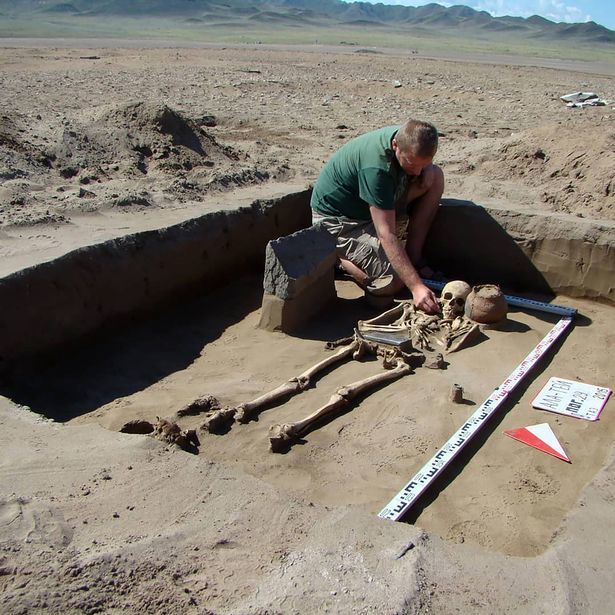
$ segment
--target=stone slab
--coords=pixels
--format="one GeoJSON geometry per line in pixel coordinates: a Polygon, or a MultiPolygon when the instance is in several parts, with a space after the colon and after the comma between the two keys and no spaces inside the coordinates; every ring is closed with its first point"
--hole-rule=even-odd
{"type": "Polygon", "coordinates": [[[297,231],[291,235],[270,241],[267,246],[266,251],[264,279],[263,283],[265,292],[285,300],[294,298],[301,294],[304,289],[321,276],[324,271],[334,267],[336,256],[335,252],[336,244],[332,235],[320,227],[316,225],[297,231]]]}
{"type": "Polygon", "coordinates": [[[316,225],[299,231],[285,237],[270,241],[267,247],[264,278],[264,294],[259,326],[267,330],[278,330],[290,333],[294,332],[320,311],[336,296],[334,276],[334,267],[336,259],[335,240],[327,231],[316,225]]]}

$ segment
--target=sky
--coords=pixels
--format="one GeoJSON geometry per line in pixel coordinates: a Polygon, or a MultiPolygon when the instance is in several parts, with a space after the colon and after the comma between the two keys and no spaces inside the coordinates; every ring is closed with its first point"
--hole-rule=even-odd
{"type": "Polygon", "coordinates": [[[421,6],[433,2],[446,6],[459,5],[465,5],[477,10],[483,10],[495,17],[507,15],[513,16],[528,17],[532,15],[538,15],[556,22],[582,23],[591,20],[615,31],[615,0],[465,0],[372,0],[366,0],[372,3],[380,2],[393,5],[421,6]]]}

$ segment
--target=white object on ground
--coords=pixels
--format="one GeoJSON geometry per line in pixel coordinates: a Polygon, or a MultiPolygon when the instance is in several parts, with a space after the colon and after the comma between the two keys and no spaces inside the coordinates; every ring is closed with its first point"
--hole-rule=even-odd
{"type": "Polygon", "coordinates": [[[593,421],[597,420],[612,392],[609,388],[596,386],[561,378],[551,377],[533,401],[532,406],[537,409],[545,410],[572,417],[593,421]]]}
{"type": "Polygon", "coordinates": [[[599,97],[598,94],[591,92],[576,92],[561,96],[560,95],[560,100],[566,102],[568,107],[602,106],[606,105],[607,101],[599,97]]]}
{"type": "Polygon", "coordinates": [[[564,461],[570,463],[570,460],[551,428],[547,423],[535,425],[517,429],[505,431],[504,434],[512,438],[564,461]]]}

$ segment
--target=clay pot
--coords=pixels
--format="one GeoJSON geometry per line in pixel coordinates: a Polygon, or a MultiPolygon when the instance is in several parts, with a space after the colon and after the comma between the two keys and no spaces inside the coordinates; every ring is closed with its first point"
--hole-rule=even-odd
{"type": "Polygon", "coordinates": [[[483,285],[475,286],[466,299],[465,308],[465,315],[473,321],[483,324],[494,324],[504,319],[507,314],[507,302],[500,288],[497,285],[487,284],[483,285]]]}

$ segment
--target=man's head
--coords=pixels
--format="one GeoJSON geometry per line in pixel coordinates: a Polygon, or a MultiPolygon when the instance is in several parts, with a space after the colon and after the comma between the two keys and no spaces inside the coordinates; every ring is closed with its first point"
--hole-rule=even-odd
{"type": "Polygon", "coordinates": [[[408,119],[400,128],[393,139],[392,146],[399,164],[408,175],[420,175],[423,169],[431,164],[438,148],[438,135],[437,130],[432,124],[418,120],[408,119]]]}

